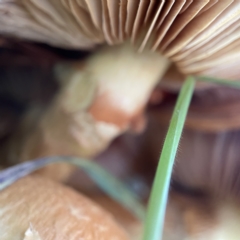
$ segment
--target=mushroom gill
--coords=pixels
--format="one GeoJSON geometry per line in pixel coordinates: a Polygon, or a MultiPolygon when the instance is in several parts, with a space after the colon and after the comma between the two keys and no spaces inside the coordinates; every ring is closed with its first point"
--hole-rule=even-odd
{"type": "Polygon", "coordinates": [[[89,49],[100,43],[106,43],[110,45],[120,44],[128,40],[141,51],[147,49],[158,51],[175,63],[183,74],[204,74],[232,78],[237,78],[239,73],[237,65],[240,60],[240,20],[240,2],[232,0],[202,0],[198,1],[186,0],[166,0],[148,0],[144,1],[138,0],[75,0],[3,0],[0,4],[0,34],[9,35],[29,39],[67,48],[89,49]]]}

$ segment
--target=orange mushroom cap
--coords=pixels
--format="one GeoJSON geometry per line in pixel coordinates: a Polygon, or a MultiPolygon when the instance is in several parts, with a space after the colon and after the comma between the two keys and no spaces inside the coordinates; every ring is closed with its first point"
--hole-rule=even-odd
{"type": "Polygon", "coordinates": [[[128,236],[115,222],[111,216],[94,203],[85,197],[64,186],[36,176],[28,176],[18,181],[0,193],[0,235],[2,240],[51,240],[55,239],[62,240],[77,240],[81,239],[98,240],[127,240],[128,236]]]}

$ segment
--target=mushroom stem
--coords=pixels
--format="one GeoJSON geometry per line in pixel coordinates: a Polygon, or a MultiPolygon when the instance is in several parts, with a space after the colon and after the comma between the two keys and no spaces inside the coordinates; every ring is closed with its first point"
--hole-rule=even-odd
{"type": "MultiPolygon", "coordinates": [[[[20,154],[16,156],[22,160],[27,160],[45,156],[58,155],[73,155],[81,157],[92,157],[104,150],[114,138],[126,131],[131,130],[138,132],[143,129],[145,124],[144,109],[147,102],[153,89],[165,72],[169,63],[162,55],[148,51],[139,53],[127,43],[127,44],[111,47],[104,47],[88,58],[83,64],[75,63],[58,66],[56,68],[57,75],[62,84],[61,90],[48,110],[41,116],[38,125],[27,135],[20,154]]],[[[67,169],[65,165],[63,169],[67,169]]]]}

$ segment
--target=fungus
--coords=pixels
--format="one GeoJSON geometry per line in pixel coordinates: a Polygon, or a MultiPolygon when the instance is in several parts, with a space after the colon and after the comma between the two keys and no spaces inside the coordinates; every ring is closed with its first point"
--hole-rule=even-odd
{"type": "MultiPolygon", "coordinates": [[[[222,87],[218,87],[204,91],[199,91],[195,92],[194,100],[190,106],[184,129],[183,137],[181,141],[172,176],[173,181],[190,190],[199,190],[208,193],[215,194],[220,197],[224,197],[228,196],[238,200],[240,194],[239,189],[240,184],[239,179],[239,166],[240,160],[239,156],[240,152],[239,146],[240,132],[240,118],[239,114],[240,100],[239,90],[222,87]]],[[[144,144],[142,148],[146,151],[146,155],[155,162],[161,150],[161,146],[164,140],[166,129],[169,123],[175,102],[170,100],[168,102],[154,109],[149,112],[149,123],[148,128],[143,137],[144,144]]]]}
{"type": "Polygon", "coordinates": [[[40,119],[38,129],[27,137],[27,143],[17,156],[24,160],[47,155],[66,154],[92,157],[107,147],[111,140],[123,132],[132,128],[139,132],[144,126],[143,110],[151,91],[164,74],[169,64],[168,60],[174,63],[182,74],[207,74],[235,79],[240,75],[238,65],[240,58],[239,18],[240,2],[231,0],[215,0],[193,1],[186,0],[174,1],[158,1],[122,0],[118,1],[100,0],[64,0],[60,1],[52,0],[2,0],[0,4],[0,34],[10,36],[42,42],[65,48],[76,49],[93,49],[102,44],[108,45],[96,52],[80,66],[57,67],[57,71],[66,84],[48,112],[40,119]]]}
{"type": "Polygon", "coordinates": [[[105,240],[109,239],[124,240],[130,239],[121,227],[114,221],[113,217],[87,198],[64,186],[36,176],[28,176],[18,181],[0,193],[0,234],[2,240],[9,240],[22,239],[26,240],[63,239],[76,240],[74,239],[105,240]]]}
{"type": "MultiPolygon", "coordinates": [[[[5,0],[0,2],[0,33],[4,35],[18,37],[46,43],[64,48],[79,49],[91,49],[101,44],[110,45],[88,59],[81,69],[77,68],[65,90],[64,99],[58,105],[64,104],[66,112],[77,113],[81,109],[80,102],[85,99],[83,108],[89,107],[90,116],[86,122],[93,122],[97,120],[100,124],[95,123],[96,128],[87,131],[97,131],[98,133],[92,143],[86,139],[78,127],[71,127],[72,134],[81,145],[89,146],[92,152],[98,152],[106,146],[113,138],[121,133],[132,123],[136,123],[133,127],[138,131],[143,128],[144,122],[141,112],[152,89],[164,74],[169,63],[166,58],[175,63],[180,71],[184,74],[212,74],[216,76],[227,74],[229,78],[238,78],[238,69],[236,65],[240,56],[238,49],[240,33],[238,28],[240,4],[232,0],[217,1],[213,0],[195,1],[184,0],[176,1],[156,1],[124,0],[118,1],[100,0],[78,0],[69,1],[25,0],[20,2],[16,0],[5,0]],[[224,74],[218,67],[224,62],[224,74]],[[103,142],[103,146],[98,147],[98,142],[103,142]],[[234,71],[226,71],[226,67],[230,69],[234,68],[234,71]],[[80,88],[84,89],[85,93],[81,92],[80,88]],[[98,92],[94,96],[94,90],[98,92]]],[[[72,119],[76,122],[84,121],[78,113],[72,119]]]]}

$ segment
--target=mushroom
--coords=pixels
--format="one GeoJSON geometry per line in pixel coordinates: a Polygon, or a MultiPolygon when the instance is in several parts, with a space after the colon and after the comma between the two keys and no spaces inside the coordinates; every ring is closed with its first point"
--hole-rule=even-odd
{"type": "Polygon", "coordinates": [[[65,239],[74,240],[80,239],[99,240],[125,240],[129,239],[127,235],[121,227],[114,221],[113,217],[90,200],[69,188],[42,178],[38,176],[28,176],[14,183],[14,184],[0,192],[0,234],[2,240],[16,240],[20,239],[25,240],[51,240],[56,239],[61,240],[65,239]]]}
{"type": "Polygon", "coordinates": [[[68,67],[58,66],[56,70],[62,79],[63,87],[53,104],[40,120],[36,130],[26,137],[26,141],[20,142],[24,145],[18,153],[14,155],[11,147],[11,158],[24,160],[50,154],[68,154],[92,157],[106,148],[113,138],[132,127],[138,130],[144,125],[143,110],[151,91],[164,74],[169,63],[167,59],[175,64],[182,74],[201,74],[225,77],[235,79],[239,77],[240,43],[239,20],[240,2],[231,0],[218,1],[214,0],[199,1],[181,0],[177,1],[123,0],[118,1],[102,0],[49,1],[45,0],[2,0],[0,4],[0,32],[5,35],[28,39],[66,48],[77,49],[93,49],[100,45],[106,45],[79,66],[72,64],[68,67]]]}
{"type": "MultiPolygon", "coordinates": [[[[227,195],[239,200],[240,188],[239,176],[240,152],[239,146],[240,130],[240,117],[238,109],[240,108],[240,95],[238,89],[230,89],[223,87],[200,91],[196,91],[187,116],[185,127],[180,144],[172,176],[173,181],[191,190],[199,190],[219,196],[223,197],[227,195]]],[[[175,99],[171,99],[149,111],[149,124],[147,130],[142,138],[145,139],[142,147],[146,152],[145,154],[156,164],[165,136],[167,127],[175,104],[175,99]]]]}
{"type": "MultiPolygon", "coordinates": [[[[112,108],[111,103],[120,99],[106,99],[112,111],[103,111],[102,104],[106,107],[106,102],[92,105],[91,110],[99,119],[115,124],[107,127],[109,134],[115,136],[119,134],[115,128],[117,122],[126,120],[126,113],[128,122],[137,122],[136,127],[141,129],[144,121],[141,117],[136,121],[136,114],[130,113],[127,105],[131,105],[129,101],[135,102],[138,109],[143,108],[146,99],[153,87],[165,72],[168,63],[165,57],[176,64],[183,74],[211,74],[224,76],[219,67],[224,61],[224,72],[231,78],[239,77],[236,66],[239,58],[238,50],[239,34],[238,24],[239,18],[238,12],[240,8],[239,3],[232,0],[222,1],[209,0],[199,2],[186,0],[176,1],[144,1],[136,0],[130,1],[124,0],[118,1],[100,0],[75,0],[71,1],[65,0],[60,1],[25,0],[20,2],[16,0],[5,0],[0,2],[0,32],[5,35],[19,37],[47,43],[56,46],[75,49],[92,49],[97,45],[105,43],[111,46],[102,50],[88,60],[85,67],[81,70],[83,76],[69,82],[68,101],[64,95],[64,101],[74,105],[78,105],[81,98],[92,97],[95,87],[86,86],[90,92],[82,97],[76,97],[79,91],[78,84],[82,86],[83,79],[91,79],[87,82],[94,82],[93,78],[97,76],[97,81],[101,86],[101,91],[108,90],[115,96],[115,90],[119,92],[119,96],[126,103],[123,107],[116,104],[112,108]],[[138,93],[144,99],[136,104],[139,99],[129,99],[124,88],[124,83],[119,84],[117,77],[133,83],[128,87],[135,90],[128,94],[138,93]],[[159,69],[148,69],[147,65],[143,68],[141,58],[147,60],[150,66],[154,63],[159,69]],[[116,88],[123,85],[124,97],[120,94],[121,90],[116,88]],[[139,80],[135,81],[141,75],[145,80],[146,84],[139,80]],[[147,86],[148,91],[140,92],[147,86]],[[159,54],[150,54],[148,51],[156,52],[159,54]],[[226,67],[235,71],[226,71],[226,67]],[[136,54],[136,49],[142,54],[136,54]],[[123,51],[120,57],[118,51],[123,51]],[[90,75],[85,72],[95,72],[90,75]],[[120,119],[117,113],[122,113],[120,119]],[[120,58],[116,61],[116,54],[120,58]],[[118,72],[113,73],[117,67],[118,72]],[[113,48],[112,45],[119,45],[113,48]],[[105,86],[109,83],[112,86],[105,86]],[[119,66],[115,63],[119,61],[119,66]],[[122,73],[127,72],[127,76],[122,73]],[[150,76],[145,76],[146,72],[150,76]],[[116,81],[116,85],[112,83],[116,81]]],[[[82,142],[81,137],[75,131],[75,137],[82,142]]],[[[76,69],[76,75],[81,75],[76,69]]],[[[94,102],[99,102],[97,96],[94,102]]],[[[101,129],[106,128],[101,125],[101,129]]]]}
{"type": "Polygon", "coordinates": [[[50,0],[5,0],[0,2],[0,34],[28,39],[66,48],[77,49],[92,49],[101,44],[110,45],[102,48],[79,66],[57,67],[57,71],[64,80],[62,90],[48,111],[41,119],[36,131],[29,136],[26,144],[15,158],[26,159],[54,154],[66,154],[86,156],[93,156],[105,149],[113,138],[132,127],[138,131],[142,129],[145,121],[142,115],[143,110],[151,91],[164,74],[170,61],[175,63],[180,71],[184,74],[204,74],[223,75],[219,68],[221,64],[235,71],[224,71],[230,79],[238,77],[238,68],[234,68],[239,59],[238,49],[239,35],[238,24],[240,4],[231,0],[221,1],[191,1],[187,0],[173,1],[146,1],[134,0],[130,1],[88,0],[58,1],[50,0]]]}

